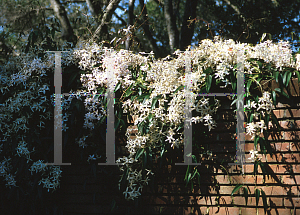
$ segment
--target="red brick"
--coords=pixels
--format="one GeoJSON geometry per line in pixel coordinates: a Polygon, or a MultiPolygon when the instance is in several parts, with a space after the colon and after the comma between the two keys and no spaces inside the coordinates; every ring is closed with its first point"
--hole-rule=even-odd
{"type": "Polygon", "coordinates": [[[284,139],[287,140],[298,140],[299,142],[300,136],[300,131],[285,131],[284,134],[284,139]]]}
{"type": "Polygon", "coordinates": [[[284,184],[291,184],[289,185],[299,184],[300,182],[300,175],[283,175],[282,178],[282,182],[283,180],[284,184]]]}
{"type": "Polygon", "coordinates": [[[259,214],[259,215],[263,214],[262,215],[264,214],[264,210],[261,208],[255,209],[257,208],[242,208],[241,210],[241,214],[244,215],[254,215],[259,214]],[[258,214],[257,212],[258,209],[258,214]]]}
{"type": "MultiPolygon", "coordinates": [[[[294,96],[299,96],[299,91],[298,78],[293,78],[295,79],[291,79],[289,83],[288,87],[293,97],[294,96]],[[292,83],[293,81],[293,85],[292,83]]],[[[271,86],[273,91],[275,88],[279,88],[279,83],[276,83],[275,79],[274,81],[273,79],[271,86]]],[[[286,89],[284,89],[284,93],[285,92],[287,93],[286,89]]]]}
{"type": "Polygon", "coordinates": [[[284,117],[285,109],[282,109],[278,110],[273,110],[274,115],[279,119],[284,117]]]}
{"type": "Polygon", "coordinates": [[[275,107],[278,108],[286,108],[291,106],[288,104],[286,104],[278,102],[277,106],[275,107]]]}
{"type": "Polygon", "coordinates": [[[288,199],[290,198],[284,198],[284,206],[289,207],[300,207],[300,199],[299,197],[296,197],[292,198],[288,199]]]}
{"type": "Polygon", "coordinates": [[[300,120],[296,120],[292,119],[291,120],[279,121],[280,126],[281,125],[283,129],[300,129],[300,120]]]}
{"type": "MultiPolygon", "coordinates": [[[[276,153],[271,157],[272,156],[268,154],[266,156],[262,154],[257,155],[260,157],[261,157],[261,161],[264,162],[299,162],[300,160],[300,154],[284,153],[276,153]]],[[[250,154],[247,154],[246,157],[247,160],[247,157],[250,157],[250,154]]]]}
{"type": "Polygon", "coordinates": [[[275,150],[278,151],[299,151],[300,149],[300,143],[286,142],[283,142],[279,143],[273,143],[271,144],[275,146],[275,150]]]}
{"type": "Polygon", "coordinates": [[[281,208],[272,208],[271,211],[271,215],[275,214],[284,215],[298,215],[300,211],[299,209],[295,210],[295,213],[292,213],[291,209],[281,208]]]}
{"type": "Polygon", "coordinates": [[[221,215],[219,214],[226,215],[239,215],[239,208],[235,207],[194,207],[193,211],[192,208],[193,207],[188,207],[184,212],[183,214],[186,215],[191,215],[189,214],[198,215],[206,214],[209,215],[221,215]],[[197,212],[200,211],[200,213],[197,212]]]}
{"type": "Polygon", "coordinates": [[[289,88],[291,93],[291,95],[296,96],[300,96],[300,91],[299,93],[300,87],[298,82],[298,78],[295,78],[291,80],[289,84],[289,88]]]}
{"type": "MultiPolygon", "coordinates": [[[[214,177],[216,178],[216,179],[219,183],[220,184],[230,184],[230,178],[232,182],[232,183],[237,184],[263,184],[263,176],[261,175],[254,176],[252,175],[240,175],[230,176],[230,177],[227,175],[218,175],[214,177]]],[[[269,179],[266,177],[265,183],[277,183],[271,176],[269,179]]]]}
{"type": "Polygon", "coordinates": [[[288,109],[290,110],[286,110],[286,116],[284,117],[300,117],[300,109],[288,109]]]}
{"type": "MultiPolygon", "coordinates": [[[[269,164],[269,166],[274,173],[283,174],[289,174],[289,172],[288,172],[290,167],[287,166],[289,165],[283,164],[269,164]]],[[[245,165],[244,168],[245,173],[252,173],[254,169],[254,165],[245,165]]],[[[292,165],[291,164],[292,170],[293,168],[294,173],[300,173],[300,165],[296,164],[292,165]]],[[[260,166],[258,169],[258,173],[262,173],[260,166]]]]}

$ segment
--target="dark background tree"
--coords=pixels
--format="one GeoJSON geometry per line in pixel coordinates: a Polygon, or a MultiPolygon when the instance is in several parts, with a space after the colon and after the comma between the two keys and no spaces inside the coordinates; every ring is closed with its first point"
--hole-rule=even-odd
{"type": "Polygon", "coordinates": [[[296,49],[299,44],[299,18],[300,0],[267,0],[263,1],[253,0],[225,0],[221,1],[215,0],[147,0],[131,1],[119,0],[105,1],[95,0],[36,0],[32,1],[26,0],[1,0],[1,60],[6,59],[7,55],[19,51],[27,40],[30,33],[35,30],[41,30],[43,25],[55,30],[54,40],[59,48],[64,41],[75,43],[79,40],[97,39],[97,41],[104,41],[107,46],[130,49],[134,51],[154,51],[157,57],[164,57],[177,49],[184,50],[190,45],[195,45],[203,39],[208,38],[212,39],[216,35],[220,35],[225,38],[255,44],[259,41],[263,33],[267,33],[276,42],[281,39],[288,39],[293,42],[296,49]],[[125,33],[118,30],[131,28],[125,33]],[[110,42],[115,38],[114,42],[110,42]]]}

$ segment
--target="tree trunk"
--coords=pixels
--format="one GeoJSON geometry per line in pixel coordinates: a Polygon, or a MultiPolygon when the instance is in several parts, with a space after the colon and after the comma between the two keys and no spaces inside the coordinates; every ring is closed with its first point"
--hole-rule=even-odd
{"type": "Polygon", "coordinates": [[[172,0],[164,0],[164,14],[166,22],[167,28],[168,33],[170,50],[171,54],[179,47],[179,34],[178,30],[176,26],[176,18],[173,13],[173,7],[172,0]]]}
{"type": "Polygon", "coordinates": [[[194,30],[195,22],[189,23],[188,20],[191,20],[196,18],[196,14],[197,0],[186,0],[185,10],[183,20],[181,29],[180,42],[180,50],[185,50],[191,43],[192,38],[194,34],[194,30]]]}
{"type": "Polygon", "coordinates": [[[144,4],[144,0],[139,0],[140,5],[142,12],[142,18],[144,23],[142,26],[146,36],[148,39],[150,43],[150,47],[153,51],[155,53],[156,57],[159,56],[159,48],[157,46],[156,41],[153,37],[149,27],[147,23],[144,22],[145,21],[147,20],[147,9],[145,5],[144,4]]]}
{"type": "Polygon", "coordinates": [[[100,24],[100,19],[99,19],[102,13],[102,1],[92,0],[86,0],[87,5],[93,16],[95,18],[98,25],[100,24]]]}
{"type": "Polygon", "coordinates": [[[77,40],[76,36],[74,34],[73,29],[71,26],[64,7],[62,5],[59,0],[50,0],[51,6],[56,16],[59,20],[62,28],[62,39],[69,41],[67,42],[72,42],[75,44],[77,40]]]}
{"type": "Polygon", "coordinates": [[[107,25],[110,21],[112,17],[113,12],[114,12],[118,5],[120,1],[121,0],[111,0],[107,7],[106,8],[102,17],[100,24],[97,28],[95,32],[90,40],[90,42],[100,38],[102,36],[104,36],[105,31],[107,34],[107,25]]]}
{"type": "MultiPolygon", "coordinates": [[[[133,24],[134,20],[134,6],[135,0],[130,0],[129,3],[128,18],[128,27],[131,26],[133,26],[134,22],[133,24]]],[[[125,46],[127,51],[128,50],[129,50],[132,43],[131,38],[132,35],[128,35],[126,39],[125,46]]],[[[133,34],[133,32],[131,33],[133,34]]]]}

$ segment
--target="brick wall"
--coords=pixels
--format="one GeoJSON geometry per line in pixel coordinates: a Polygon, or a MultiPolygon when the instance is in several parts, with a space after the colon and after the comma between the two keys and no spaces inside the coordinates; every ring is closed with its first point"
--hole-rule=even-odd
{"type": "MultiPolygon", "coordinates": [[[[187,166],[169,165],[167,159],[163,166],[156,172],[156,176],[152,184],[144,188],[141,199],[134,202],[127,202],[118,190],[117,183],[120,177],[117,166],[97,166],[93,169],[89,166],[79,165],[63,166],[63,176],[59,193],[60,209],[66,214],[189,214],[228,214],[232,215],[239,214],[245,215],[250,214],[264,214],[262,199],[259,200],[259,207],[256,211],[256,203],[254,195],[254,188],[262,188],[266,194],[269,207],[268,214],[293,215],[300,214],[300,149],[299,137],[300,133],[300,118],[299,85],[292,91],[294,104],[288,104],[284,98],[276,98],[280,101],[274,112],[284,130],[278,135],[274,132],[269,137],[272,146],[275,151],[273,155],[261,155],[262,161],[269,164],[268,172],[270,176],[264,178],[260,168],[257,176],[252,176],[254,165],[246,165],[244,169],[245,174],[241,175],[241,167],[227,165],[228,162],[232,162],[236,152],[235,133],[236,120],[230,103],[224,97],[220,97],[222,106],[217,116],[217,127],[204,137],[200,136],[196,138],[205,148],[213,152],[211,158],[215,162],[208,162],[198,167],[201,174],[200,185],[194,184],[192,193],[190,185],[185,187],[184,178],[187,166]],[[250,192],[247,207],[241,190],[231,197],[232,190],[238,182],[248,185],[250,192]],[[113,203],[117,206],[111,211],[113,203]]],[[[125,142],[119,141],[116,146],[117,157],[126,154],[125,142]]],[[[254,148],[253,140],[246,136],[245,152],[248,159],[250,150],[254,148]]],[[[182,162],[182,158],[175,155],[177,162],[182,162]]],[[[199,126],[193,126],[193,130],[201,129],[199,126]]],[[[158,162],[153,165],[158,167],[158,162]]]]}

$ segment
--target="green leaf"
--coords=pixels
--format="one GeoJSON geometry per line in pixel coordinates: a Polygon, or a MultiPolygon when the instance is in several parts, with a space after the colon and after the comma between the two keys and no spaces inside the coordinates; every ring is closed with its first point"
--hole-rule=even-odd
{"type": "Polygon", "coordinates": [[[259,138],[259,136],[255,136],[254,141],[254,145],[255,149],[257,149],[257,145],[259,138]]]}
{"type": "Polygon", "coordinates": [[[274,91],[272,91],[272,97],[274,105],[277,105],[276,98],[276,92],[274,91]]]}
{"type": "Polygon", "coordinates": [[[197,160],[195,155],[192,155],[192,159],[194,163],[197,163],[197,160]]]}
{"type": "Polygon", "coordinates": [[[250,116],[249,123],[251,123],[253,121],[254,115],[252,112],[250,116]]]}
{"type": "Polygon", "coordinates": [[[192,192],[194,187],[193,186],[193,181],[191,181],[191,192],[192,192]]]}
{"type": "Polygon", "coordinates": [[[256,189],[255,192],[256,202],[256,206],[258,206],[260,194],[260,190],[258,189],[256,189]]]}
{"type": "Polygon", "coordinates": [[[117,118],[115,126],[115,130],[117,130],[120,123],[120,119],[118,118],[117,118]]]}
{"type": "Polygon", "coordinates": [[[298,83],[300,83],[300,75],[299,71],[296,70],[294,71],[298,79],[298,83]]]}
{"type": "Polygon", "coordinates": [[[181,84],[174,92],[173,94],[177,93],[178,91],[184,88],[183,84],[182,86],[181,84]]]}
{"type": "Polygon", "coordinates": [[[119,81],[115,88],[114,92],[118,91],[121,85],[121,83],[119,81]]]}
{"type": "Polygon", "coordinates": [[[139,134],[140,132],[142,136],[144,133],[145,122],[143,121],[138,124],[138,128],[139,134]]]}
{"type": "Polygon", "coordinates": [[[248,199],[248,191],[247,187],[245,187],[243,188],[244,192],[244,196],[246,205],[247,207],[248,199]]]}
{"type": "Polygon", "coordinates": [[[197,169],[195,169],[193,174],[191,178],[192,180],[198,172],[197,169]]]}
{"type": "Polygon", "coordinates": [[[273,112],[271,112],[272,116],[272,120],[274,124],[275,123],[278,130],[280,131],[281,126],[279,125],[278,120],[276,116],[273,112]]]}
{"type": "Polygon", "coordinates": [[[249,92],[251,86],[252,80],[250,80],[252,79],[248,80],[246,90],[247,88],[247,92],[249,92]]]}
{"type": "Polygon", "coordinates": [[[208,94],[211,87],[212,79],[212,75],[207,75],[206,78],[206,90],[208,94]]]}
{"type": "Polygon", "coordinates": [[[144,148],[140,148],[136,153],[135,160],[138,160],[139,158],[143,153],[145,149],[144,148]]]}
{"type": "Polygon", "coordinates": [[[138,85],[144,89],[147,89],[147,87],[141,83],[138,83],[138,85]]]}
{"type": "Polygon", "coordinates": [[[287,73],[285,86],[288,87],[290,79],[292,75],[292,72],[288,71],[287,73]]]}
{"type": "Polygon", "coordinates": [[[127,97],[134,91],[131,91],[131,89],[133,86],[133,84],[131,84],[125,92],[125,97],[127,97]]]}
{"type": "Polygon", "coordinates": [[[233,194],[241,188],[244,186],[241,184],[237,184],[233,190],[232,191],[231,196],[233,196],[233,194]]]}
{"type": "Polygon", "coordinates": [[[266,154],[266,142],[264,138],[262,137],[260,137],[259,141],[261,149],[261,152],[262,150],[265,156],[266,154]]]}
{"type": "Polygon", "coordinates": [[[286,86],[287,76],[288,71],[285,71],[282,77],[282,82],[284,86],[286,86]]]}
{"type": "MultiPolygon", "coordinates": [[[[269,179],[269,174],[267,174],[265,166],[265,164],[261,162],[259,162],[259,164],[264,176],[267,175],[269,179]]],[[[268,165],[268,164],[267,163],[267,165],[268,165]]]]}
{"type": "Polygon", "coordinates": [[[257,162],[260,162],[256,160],[254,164],[254,170],[253,174],[256,175],[258,170],[258,165],[259,163],[257,162]]]}
{"type": "Polygon", "coordinates": [[[280,92],[283,92],[284,83],[283,82],[283,76],[285,75],[280,74],[278,77],[279,84],[280,88],[280,92]]]}
{"type": "Polygon", "coordinates": [[[213,69],[210,67],[209,67],[206,69],[202,71],[206,74],[210,74],[209,73],[213,72],[213,69]]]}
{"type": "Polygon", "coordinates": [[[184,180],[186,181],[188,176],[188,174],[190,171],[190,165],[188,165],[187,169],[184,180]]]}
{"type": "Polygon", "coordinates": [[[274,77],[276,82],[278,83],[279,81],[278,76],[279,78],[279,72],[277,71],[276,70],[273,74],[274,77]]]}
{"type": "Polygon", "coordinates": [[[268,206],[265,192],[261,189],[262,198],[263,202],[264,211],[265,215],[268,208],[268,206]]]}
{"type": "Polygon", "coordinates": [[[155,97],[154,97],[152,101],[151,109],[152,111],[155,106],[157,102],[157,100],[161,98],[162,96],[163,95],[159,95],[155,97]]]}
{"type": "Polygon", "coordinates": [[[143,168],[146,168],[147,164],[147,158],[148,154],[147,156],[147,150],[144,150],[143,157],[143,168]]]}
{"type": "Polygon", "coordinates": [[[265,34],[264,32],[260,40],[260,43],[263,41],[266,36],[266,32],[265,34]]]}
{"type": "Polygon", "coordinates": [[[186,182],[186,188],[191,178],[191,173],[188,173],[188,176],[186,182]]]}

